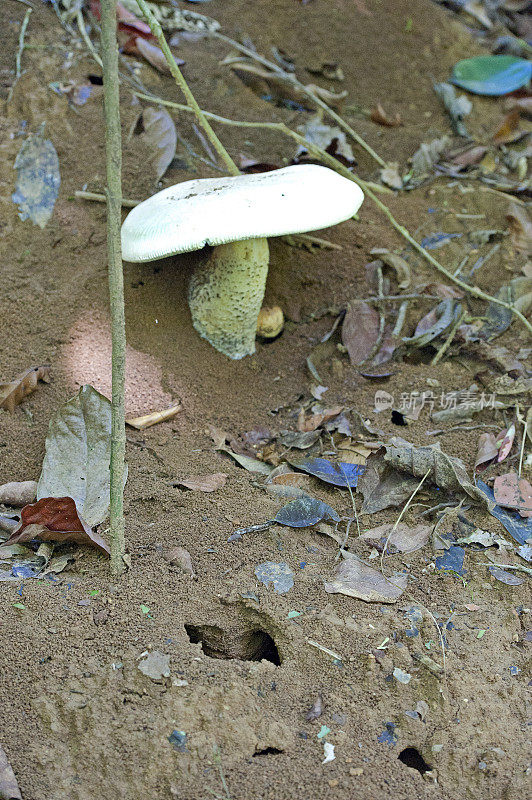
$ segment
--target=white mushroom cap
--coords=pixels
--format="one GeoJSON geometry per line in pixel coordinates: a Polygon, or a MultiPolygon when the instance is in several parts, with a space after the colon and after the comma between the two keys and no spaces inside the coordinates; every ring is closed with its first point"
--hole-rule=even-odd
{"type": "Polygon", "coordinates": [[[323,229],[352,217],[357,211],[364,198],[362,191],[355,183],[339,175],[329,168],[317,165],[299,165],[265,173],[186,181],[163,190],[137,206],[128,215],[122,227],[122,252],[124,260],[132,262],[144,262],[203,248],[206,244],[214,246],[254,238],[263,238],[323,229]]]}

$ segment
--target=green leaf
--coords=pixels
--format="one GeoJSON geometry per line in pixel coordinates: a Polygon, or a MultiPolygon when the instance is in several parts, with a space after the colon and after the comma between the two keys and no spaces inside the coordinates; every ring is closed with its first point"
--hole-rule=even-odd
{"type": "Polygon", "coordinates": [[[141,612],[146,615],[149,614],[150,610],[151,609],[147,606],[143,604],[141,604],[140,607],[141,612]]]}
{"type": "Polygon", "coordinates": [[[89,385],[84,385],[76,396],[63,405],[50,422],[42,470],[37,489],[37,498],[56,497],[69,497],[74,500],[78,512],[91,528],[106,519],[110,501],[111,402],[89,385]]]}
{"type": "Polygon", "coordinates": [[[26,608],[24,604],[19,602],[20,603],[14,603],[13,606],[15,608],[22,611],[26,608]]]}
{"type": "Polygon", "coordinates": [[[451,82],[475,94],[495,96],[505,95],[527,85],[532,77],[532,63],[522,58],[506,55],[490,55],[486,56],[478,56],[460,61],[454,65],[451,82]]]}

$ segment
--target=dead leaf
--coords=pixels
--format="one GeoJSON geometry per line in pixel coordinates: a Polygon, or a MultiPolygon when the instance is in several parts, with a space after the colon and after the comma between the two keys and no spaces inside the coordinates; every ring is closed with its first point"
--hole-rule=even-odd
{"type": "Polygon", "coordinates": [[[145,675],[154,681],[158,681],[165,677],[170,677],[170,656],[166,655],[159,651],[154,650],[143,658],[138,665],[138,669],[145,675]]]}
{"type": "Polygon", "coordinates": [[[153,154],[150,160],[154,164],[157,180],[162,178],[175,156],[177,143],[177,135],[175,125],[171,117],[165,109],[148,106],[142,113],[142,123],[144,130],[140,137],[153,154]]]}
{"type": "Polygon", "coordinates": [[[379,338],[380,326],[380,317],[375,308],[361,300],[354,300],[349,305],[342,326],[342,343],[347,349],[351,364],[357,366],[365,362],[371,355],[374,350],[379,338]]]}
{"type": "Polygon", "coordinates": [[[417,347],[423,347],[434,339],[442,335],[455,321],[461,313],[461,305],[455,301],[450,299],[445,299],[422,318],[417,325],[414,333],[412,337],[403,337],[403,343],[417,347]]]}
{"type": "Polygon", "coordinates": [[[512,202],[506,215],[509,225],[512,243],[518,253],[522,253],[528,257],[532,257],[532,222],[526,208],[516,203],[512,202]]]}
{"type": "Polygon", "coordinates": [[[515,108],[506,115],[493,135],[493,141],[498,144],[509,143],[516,139],[516,131],[518,137],[521,135],[518,130],[520,118],[520,110],[515,108]]]}
{"type": "Polygon", "coordinates": [[[2,747],[0,745],[0,796],[1,800],[22,800],[22,798],[14,772],[2,747]]]}
{"type": "Polygon", "coordinates": [[[432,173],[434,165],[439,161],[443,153],[449,147],[451,139],[447,135],[428,143],[422,143],[411,159],[410,183],[414,184],[422,182],[426,177],[432,173]]]}
{"type": "Polygon", "coordinates": [[[366,602],[395,603],[407,586],[408,578],[406,574],[400,573],[387,578],[379,571],[366,565],[354,556],[350,556],[338,565],[331,580],[324,583],[325,591],[329,593],[339,593],[362,600],[366,602]]]}
{"type": "MultiPolygon", "coordinates": [[[[141,36],[136,36],[130,38],[123,46],[123,52],[132,55],[140,55],[161,73],[169,75],[171,74],[165,55],[159,47],[141,36]]],[[[174,56],[176,62],[178,66],[182,66],[185,62],[181,59],[174,56]]]]}
{"type": "Polygon", "coordinates": [[[397,190],[401,190],[403,187],[403,179],[399,172],[399,164],[396,162],[391,162],[385,167],[380,170],[380,179],[385,185],[397,190]]]}
{"type": "Polygon", "coordinates": [[[143,430],[156,424],[173,419],[182,408],[181,403],[178,403],[162,411],[154,412],[139,417],[126,419],[126,424],[138,430],[143,430]]]}
{"type": "Polygon", "coordinates": [[[394,117],[388,116],[381,104],[377,103],[375,107],[371,110],[370,117],[372,121],[387,127],[396,127],[402,125],[401,115],[397,112],[394,117]]]}
{"type": "Polygon", "coordinates": [[[338,62],[322,62],[319,66],[312,68],[308,67],[306,68],[309,73],[315,75],[321,75],[328,80],[332,80],[343,81],[345,78],[343,71],[338,62]]]}
{"type": "Polygon", "coordinates": [[[464,95],[457,95],[455,87],[449,83],[444,82],[433,84],[434,90],[441,100],[450,118],[452,128],[455,134],[467,138],[468,134],[463,119],[470,114],[473,107],[471,101],[464,95]]]}
{"type": "Polygon", "coordinates": [[[279,441],[286,448],[307,449],[317,442],[320,437],[320,431],[298,432],[286,430],[280,430],[279,441]]]}
{"type": "Polygon", "coordinates": [[[452,164],[454,168],[463,169],[475,165],[485,156],[488,150],[486,146],[473,144],[469,146],[450,158],[448,163],[452,164]]]}
{"type": "Polygon", "coordinates": [[[512,472],[495,478],[493,489],[496,502],[501,506],[509,508],[516,509],[522,517],[532,517],[532,485],[524,478],[520,479],[517,473],[512,472]]]}
{"type": "Polygon", "coordinates": [[[527,97],[510,97],[505,100],[504,105],[505,110],[511,111],[517,108],[522,112],[529,115],[532,114],[532,95],[527,97]]]}
{"type": "Polygon", "coordinates": [[[3,542],[0,546],[22,543],[37,538],[45,542],[50,541],[59,543],[72,542],[93,546],[108,555],[110,554],[109,548],[103,539],[87,525],[77,511],[74,500],[69,497],[58,498],[48,497],[23,507],[20,514],[20,523],[7,540],[3,542]]]}
{"type": "Polygon", "coordinates": [[[0,503],[10,506],[21,508],[26,505],[33,502],[36,498],[37,488],[37,481],[24,481],[22,482],[10,482],[0,486],[0,503]]]}
{"type": "Polygon", "coordinates": [[[220,429],[217,429],[214,425],[209,425],[206,432],[210,437],[213,441],[215,451],[216,450],[221,450],[225,449],[226,442],[228,438],[228,434],[224,431],[220,429]]]}
{"type": "Polygon", "coordinates": [[[316,699],[306,714],[306,720],[310,722],[317,720],[321,716],[323,712],[323,699],[321,695],[318,695],[316,699]]]}
{"type": "Polygon", "coordinates": [[[403,523],[397,525],[391,524],[385,524],[365,532],[358,538],[368,542],[380,552],[383,552],[385,544],[387,553],[410,553],[419,550],[427,543],[431,531],[431,527],[426,525],[417,525],[411,528],[403,523]]]}
{"type": "Polygon", "coordinates": [[[419,481],[412,477],[389,467],[384,461],[381,455],[373,455],[368,458],[365,472],[360,478],[357,487],[364,497],[361,513],[372,514],[392,506],[393,507],[402,505],[411,495],[418,485],[419,481]]]}
{"type": "Polygon", "coordinates": [[[165,560],[171,565],[179,566],[192,577],[195,577],[195,572],[193,567],[191,555],[184,547],[176,546],[165,551],[164,556],[165,560]]]}
{"type": "Polygon", "coordinates": [[[496,441],[495,435],[490,432],[480,434],[478,443],[476,460],[475,461],[475,470],[477,474],[485,470],[497,457],[499,450],[496,441]]]}
{"type": "Polygon", "coordinates": [[[215,491],[221,488],[225,485],[228,475],[225,473],[216,473],[208,475],[192,477],[187,479],[180,480],[174,485],[179,486],[183,486],[188,489],[194,491],[199,491],[207,493],[215,491]]]}
{"type": "Polygon", "coordinates": [[[297,427],[299,432],[308,432],[313,431],[339,415],[344,410],[344,406],[336,406],[329,408],[325,408],[317,406],[313,406],[313,412],[309,417],[305,416],[303,407],[299,415],[297,427]]]}
{"type": "Polygon", "coordinates": [[[464,492],[472,499],[485,507],[489,506],[486,495],[470,481],[465,465],[460,459],[448,455],[440,450],[439,444],[417,447],[399,437],[392,437],[389,444],[384,445],[385,452],[384,460],[397,469],[420,479],[428,472],[427,480],[442,489],[453,492],[464,492]]]}
{"type": "Polygon", "coordinates": [[[28,369],[11,382],[0,384],[0,408],[12,412],[16,406],[20,404],[25,397],[35,391],[38,382],[42,381],[46,383],[50,382],[49,374],[50,370],[49,366],[45,365],[28,369]]]}
{"type": "MultiPolygon", "coordinates": [[[[321,148],[340,160],[345,164],[350,166],[356,163],[354,155],[351,147],[347,140],[346,135],[340,128],[331,126],[323,122],[321,116],[312,117],[305,125],[300,125],[297,129],[309,143],[321,148]],[[330,151],[332,146],[333,152],[330,151]]],[[[296,160],[308,151],[301,145],[296,153],[296,160]]]]}
{"type": "Polygon", "coordinates": [[[511,450],[515,436],[516,430],[515,425],[512,423],[509,428],[497,437],[497,443],[499,446],[499,453],[497,458],[497,462],[500,463],[508,456],[511,450]]]}
{"type": "Polygon", "coordinates": [[[463,11],[473,17],[487,29],[491,29],[493,26],[483,2],[480,0],[467,0],[463,6],[463,11]]]}

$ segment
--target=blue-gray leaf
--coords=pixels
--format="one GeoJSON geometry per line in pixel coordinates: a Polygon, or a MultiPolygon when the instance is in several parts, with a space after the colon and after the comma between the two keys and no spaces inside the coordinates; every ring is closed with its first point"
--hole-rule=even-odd
{"type": "Polygon", "coordinates": [[[365,466],[344,462],[340,462],[336,464],[323,458],[308,458],[298,462],[288,461],[296,468],[314,476],[327,483],[341,487],[356,487],[359,477],[365,472],[365,466]]]}
{"type": "Polygon", "coordinates": [[[295,528],[311,526],[324,519],[331,519],[335,521],[339,521],[340,517],[329,505],[317,499],[309,497],[304,497],[293,500],[281,508],[274,519],[275,523],[295,528]]]}
{"type": "Polygon", "coordinates": [[[35,224],[43,229],[51,217],[58,194],[60,183],[59,160],[55,149],[51,141],[43,137],[43,125],[36,134],[29,136],[22,146],[16,158],[14,167],[18,172],[15,191],[11,198],[19,207],[19,215],[22,220],[30,219],[35,224]]]}

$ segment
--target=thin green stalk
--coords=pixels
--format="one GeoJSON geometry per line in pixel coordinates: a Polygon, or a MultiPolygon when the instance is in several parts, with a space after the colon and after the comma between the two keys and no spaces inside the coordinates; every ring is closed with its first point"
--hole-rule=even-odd
{"type": "Polygon", "coordinates": [[[195,99],[184,78],[175,60],[167,43],[160,25],[144,0],[137,0],[138,5],[142,12],[152,32],[157,39],[160,47],[166,59],[172,75],[185,97],[189,108],[193,111],[200,126],[224,163],[230,175],[239,175],[240,171],[211,127],[195,99]]]}
{"type": "Polygon", "coordinates": [[[122,198],[121,175],[121,127],[120,122],[116,0],[101,0],[101,48],[103,59],[104,105],[107,183],[107,239],[112,348],[112,414],[110,480],[110,514],[111,570],[114,575],[120,574],[125,568],[125,528],[123,508],[123,492],[125,468],[125,410],[124,406],[126,342],[122,258],[121,253],[121,206],[122,198]]]}
{"type": "MultiPolygon", "coordinates": [[[[477,298],[503,307],[511,311],[525,326],[532,334],[532,325],[522,313],[510,303],[492,296],[475,286],[471,286],[453,275],[440,264],[421,244],[416,241],[406,228],[397,221],[389,209],[376,195],[368,183],[352,173],[341,163],[322,149],[308,142],[305,138],[282,123],[272,122],[251,122],[232,120],[210,112],[201,111],[206,118],[228,126],[267,129],[279,132],[291,138],[306,149],[308,153],[340,174],[358,184],[363,191],[376,205],[402,237],[406,239],[423,258],[451,282],[459,286],[466,292],[477,298]]],[[[186,111],[192,111],[188,106],[138,92],[133,92],[137,97],[173,108],[186,111]]]]}
{"type": "Polygon", "coordinates": [[[19,34],[18,50],[17,51],[15,61],[15,80],[13,85],[10,89],[7,100],[9,102],[12,96],[15,84],[20,77],[22,72],[22,65],[21,61],[23,52],[25,48],[25,43],[24,41],[27,28],[32,11],[32,8],[28,8],[24,17],[19,34]]]}

